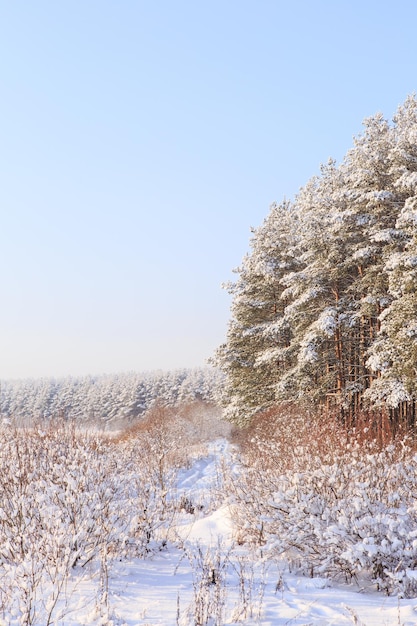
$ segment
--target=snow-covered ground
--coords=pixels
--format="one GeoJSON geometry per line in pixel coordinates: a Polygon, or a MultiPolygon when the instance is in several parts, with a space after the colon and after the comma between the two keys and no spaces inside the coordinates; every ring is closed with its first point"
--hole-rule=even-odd
{"type": "Polygon", "coordinates": [[[234,543],[233,524],[225,498],[217,488],[221,461],[227,460],[233,472],[233,462],[230,444],[225,440],[217,440],[209,445],[207,456],[197,458],[193,464],[179,473],[177,491],[195,509],[193,513],[184,513],[175,528],[176,548],[170,542],[165,549],[149,558],[123,560],[111,564],[108,574],[108,616],[104,619],[97,607],[97,585],[90,574],[75,579],[74,588],[66,593],[67,610],[62,612],[58,624],[63,626],[111,624],[115,626],[168,626],[227,625],[306,626],[311,624],[324,626],[350,624],[366,626],[417,625],[417,599],[400,599],[386,596],[371,590],[365,591],[355,584],[342,586],[321,578],[305,578],[289,572],[285,563],[278,563],[253,557],[247,549],[234,543]]]}

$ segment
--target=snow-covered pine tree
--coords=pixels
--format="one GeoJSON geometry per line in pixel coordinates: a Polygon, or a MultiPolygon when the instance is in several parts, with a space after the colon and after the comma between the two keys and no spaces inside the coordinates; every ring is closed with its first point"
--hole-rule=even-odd
{"type": "Polygon", "coordinates": [[[347,366],[349,368],[350,412],[353,416],[362,408],[364,394],[376,378],[367,361],[368,351],[374,342],[380,330],[380,313],[389,305],[388,278],[385,266],[388,257],[392,250],[396,248],[399,238],[395,225],[398,213],[390,157],[393,144],[392,128],[380,113],[364,121],[365,132],[354,139],[354,146],[347,154],[341,167],[344,172],[344,186],[345,208],[343,217],[348,240],[346,245],[347,263],[351,269],[351,280],[349,286],[350,301],[354,303],[349,320],[352,329],[347,366]]]}
{"type": "Polygon", "coordinates": [[[414,421],[417,365],[417,101],[412,95],[398,111],[392,127],[380,114],[366,120],[364,133],[355,139],[353,147],[338,168],[331,160],[320,175],[311,179],[288,208],[275,206],[262,227],[253,233],[252,252],[243,261],[237,282],[228,288],[233,297],[232,316],[226,342],[217,352],[218,363],[227,376],[226,391],[229,397],[229,415],[242,420],[280,400],[289,400],[306,396],[320,403],[340,407],[341,412],[354,417],[362,408],[365,397],[372,404],[385,403],[394,419],[406,415],[409,422],[414,421]]]}
{"type": "Polygon", "coordinates": [[[393,182],[394,214],[396,218],[395,229],[391,229],[390,233],[395,239],[395,244],[389,247],[384,269],[388,280],[389,304],[379,316],[380,327],[378,335],[369,350],[369,363],[378,375],[367,394],[373,403],[384,404],[389,408],[392,418],[396,421],[407,420],[409,425],[414,425],[417,388],[417,216],[417,99],[411,95],[398,110],[394,120],[394,126],[392,130],[393,143],[389,156],[390,172],[393,182]]]}
{"type": "Polygon", "coordinates": [[[350,240],[345,218],[346,208],[346,199],[344,195],[344,171],[332,161],[322,168],[321,176],[313,177],[297,196],[296,203],[299,212],[300,228],[301,269],[283,277],[282,282],[288,286],[283,295],[289,300],[285,310],[285,316],[292,330],[292,342],[298,359],[293,367],[284,374],[279,385],[282,399],[288,399],[288,381],[291,377],[298,397],[306,395],[322,403],[344,405],[351,394],[350,384],[351,380],[349,353],[352,337],[352,320],[355,314],[355,303],[349,290],[354,278],[354,267],[347,251],[350,240]]]}
{"type": "Polygon", "coordinates": [[[214,361],[228,376],[224,395],[227,400],[227,414],[233,421],[244,423],[256,412],[275,403],[277,382],[292,363],[291,340],[291,330],[284,315],[286,302],[281,296],[284,289],[280,278],[299,267],[298,255],[298,216],[292,205],[287,202],[272,205],[269,215],[258,229],[254,229],[251,244],[251,253],[246,255],[241,265],[236,271],[239,276],[237,281],[226,286],[233,297],[232,314],[228,329],[226,343],[219,347],[214,361]]]}

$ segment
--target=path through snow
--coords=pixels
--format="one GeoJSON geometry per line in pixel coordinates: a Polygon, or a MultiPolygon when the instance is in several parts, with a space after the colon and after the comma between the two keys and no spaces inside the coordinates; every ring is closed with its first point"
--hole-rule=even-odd
{"type": "MultiPolygon", "coordinates": [[[[400,600],[375,593],[361,593],[357,587],[332,585],[325,579],[308,579],[288,573],[284,566],[271,563],[253,563],[243,549],[233,545],[233,526],[226,504],[213,501],[212,494],[218,483],[218,470],[222,458],[233,467],[231,446],[224,439],[210,444],[207,456],[197,459],[191,467],[180,472],[177,491],[194,504],[202,504],[205,508],[192,515],[184,515],[183,523],[178,532],[189,555],[215,553],[219,546],[227,556],[229,572],[225,598],[224,624],[233,625],[237,624],[271,626],[342,626],[346,624],[361,626],[415,626],[417,622],[417,599],[400,600]],[[251,595],[253,614],[239,621],[237,613],[239,602],[239,568],[245,573],[247,601],[251,595]]],[[[150,559],[121,562],[112,567],[110,581],[110,604],[112,608],[112,622],[105,622],[114,626],[195,626],[195,622],[188,611],[193,602],[198,581],[183,550],[170,548],[150,559]]],[[[94,609],[92,584],[87,582],[77,587],[78,601],[85,606],[68,616],[62,625],[101,624],[94,609]]],[[[215,621],[207,621],[210,626],[214,625],[215,621]]]]}

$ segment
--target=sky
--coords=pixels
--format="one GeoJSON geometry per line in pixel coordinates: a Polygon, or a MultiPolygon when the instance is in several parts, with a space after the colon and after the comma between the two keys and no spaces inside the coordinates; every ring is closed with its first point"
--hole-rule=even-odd
{"type": "Polygon", "coordinates": [[[234,278],[233,272],[250,248],[251,228],[261,225],[272,203],[292,198],[331,156],[339,162],[361,132],[363,119],[381,111],[390,120],[409,93],[417,91],[417,4],[412,0],[286,0],[119,0],[17,0],[0,2],[0,379],[78,375],[202,367],[225,339],[232,299],[220,285],[234,278]]]}

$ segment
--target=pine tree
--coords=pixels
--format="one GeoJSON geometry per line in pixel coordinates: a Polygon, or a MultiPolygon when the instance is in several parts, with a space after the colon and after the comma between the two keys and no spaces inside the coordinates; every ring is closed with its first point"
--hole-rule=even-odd
{"type": "Polygon", "coordinates": [[[393,179],[396,214],[395,230],[390,230],[395,236],[395,246],[391,245],[384,269],[388,277],[389,304],[379,317],[380,331],[376,340],[369,350],[369,362],[373,369],[378,373],[378,377],[368,394],[372,402],[383,403],[388,407],[395,420],[406,418],[411,425],[415,423],[415,402],[417,390],[416,378],[417,374],[417,177],[417,102],[415,96],[410,96],[398,110],[394,118],[393,137],[393,146],[390,152],[390,173],[393,179]]]}
{"type": "Polygon", "coordinates": [[[235,271],[239,274],[238,281],[226,286],[233,297],[231,310],[232,318],[229,324],[226,343],[217,350],[215,361],[227,375],[225,395],[228,400],[228,414],[231,419],[242,423],[257,411],[276,403],[275,388],[278,380],[291,362],[291,331],[284,314],[286,302],[281,297],[284,288],[280,281],[282,277],[299,265],[297,258],[298,224],[297,215],[291,204],[285,202],[280,205],[274,204],[262,226],[254,231],[251,243],[252,251],[244,259],[241,266],[235,271]]]}
{"type": "Polygon", "coordinates": [[[233,298],[232,313],[226,342],[217,352],[217,362],[227,376],[226,392],[231,418],[241,421],[281,400],[291,400],[305,397],[354,418],[365,404],[387,406],[394,421],[406,417],[409,423],[414,423],[417,382],[417,100],[413,95],[398,110],[391,126],[380,113],[364,121],[364,133],[356,138],[340,167],[331,161],[302,189],[293,202],[273,206],[263,225],[254,232],[251,251],[238,270],[238,280],[228,288],[233,298]]]}
{"type": "Polygon", "coordinates": [[[347,261],[348,236],[344,216],[346,202],[343,194],[344,184],[344,172],[331,160],[328,165],[322,167],[321,177],[312,178],[298,196],[296,202],[300,218],[300,241],[302,269],[296,273],[286,276],[282,281],[288,285],[285,295],[291,296],[292,301],[287,305],[286,314],[292,328],[297,359],[292,371],[286,373],[286,378],[293,377],[299,396],[308,393],[312,398],[328,403],[335,399],[340,405],[347,386],[348,376],[345,365],[348,336],[350,332],[351,299],[348,292],[352,273],[347,261]]]}

